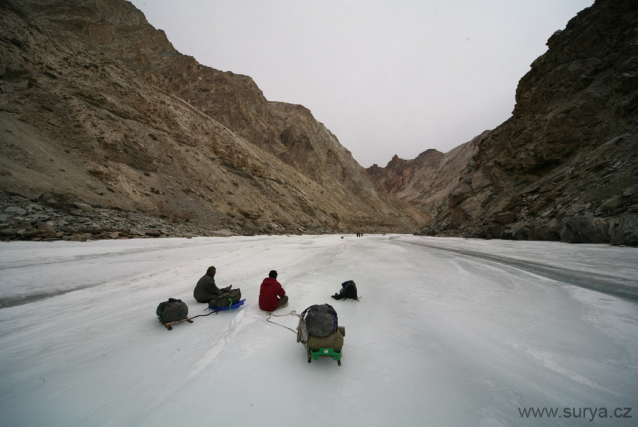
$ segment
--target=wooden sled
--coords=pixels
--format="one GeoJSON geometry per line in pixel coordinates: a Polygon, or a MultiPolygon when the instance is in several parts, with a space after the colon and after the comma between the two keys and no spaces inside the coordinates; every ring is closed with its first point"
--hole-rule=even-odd
{"type": "Polygon", "coordinates": [[[189,318],[187,318],[175,321],[165,323],[158,317],[159,320],[161,324],[165,326],[169,331],[173,329],[171,325],[183,322],[185,321],[189,323],[195,323],[189,318]]]}

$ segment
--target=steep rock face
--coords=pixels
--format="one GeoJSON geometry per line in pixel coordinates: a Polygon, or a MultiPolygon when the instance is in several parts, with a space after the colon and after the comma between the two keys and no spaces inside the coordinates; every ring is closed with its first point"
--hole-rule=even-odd
{"type": "Polygon", "coordinates": [[[0,8],[0,189],[32,198],[47,192],[70,195],[93,205],[149,212],[170,217],[186,218],[213,228],[229,228],[239,233],[312,231],[327,232],[352,229],[410,231],[419,220],[420,213],[384,194],[378,194],[362,169],[332,135],[303,107],[267,102],[250,78],[216,71],[176,52],[162,33],[151,28],[139,11],[125,1],[88,1],[66,1],[2,2],[0,8]],[[277,135],[281,151],[246,139],[259,133],[255,126],[262,123],[266,134],[277,135]],[[251,121],[251,126],[229,129],[223,122],[232,123],[243,118],[251,121]],[[209,100],[198,104],[194,98],[197,93],[209,100]]]}
{"type": "Polygon", "coordinates": [[[125,0],[43,0],[27,0],[35,14],[61,29],[72,28],[75,33],[83,35],[95,48],[121,61],[146,81],[175,95],[222,124],[247,141],[273,154],[309,178],[333,191],[341,191],[361,209],[362,204],[383,205],[391,203],[383,194],[378,194],[362,168],[351,155],[323,125],[315,120],[310,111],[302,106],[267,101],[262,92],[250,77],[217,70],[201,65],[193,58],[176,51],[163,32],[157,30],[147,23],[142,13],[125,0]]]}
{"type": "Polygon", "coordinates": [[[548,41],[549,50],[533,63],[531,69],[520,81],[516,95],[517,102],[512,117],[482,139],[476,154],[467,164],[456,186],[447,198],[447,204],[420,233],[431,235],[556,240],[571,242],[607,242],[630,245],[638,245],[638,59],[638,2],[598,0],[593,6],[581,12],[569,22],[565,30],[556,32],[548,41]]]}
{"type": "Polygon", "coordinates": [[[489,132],[487,131],[468,142],[445,153],[431,149],[423,152],[413,160],[404,160],[395,155],[384,169],[375,164],[367,169],[368,174],[387,192],[418,207],[426,217],[426,221],[432,220],[438,213],[447,209],[448,197],[455,189],[468,163],[478,151],[479,144],[489,132]]]}

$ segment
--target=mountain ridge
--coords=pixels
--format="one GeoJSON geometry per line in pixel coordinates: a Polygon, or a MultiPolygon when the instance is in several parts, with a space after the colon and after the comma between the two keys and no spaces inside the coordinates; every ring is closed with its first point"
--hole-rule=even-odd
{"type": "Polygon", "coordinates": [[[333,135],[303,106],[267,101],[251,78],[206,67],[173,49],[164,33],[153,28],[133,5],[121,0],[0,2],[0,89],[0,119],[3,157],[0,161],[0,189],[32,199],[51,193],[74,197],[89,204],[160,214],[162,209],[186,214],[195,222],[213,229],[228,228],[240,234],[297,232],[301,229],[318,233],[354,230],[415,231],[423,216],[405,203],[378,191],[363,169],[333,135]]]}
{"type": "MultiPolygon", "coordinates": [[[[609,243],[621,245],[638,245],[638,117],[636,113],[638,106],[638,3],[630,1],[597,0],[594,5],[578,13],[562,31],[556,32],[548,39],[548,51],[534,61],[529,72],[521,78],[516,91],[516,104],[511,118],[483,136],[477,150],[460,170],[458,182],[441,203],[424,192],[419,195],[396,192],[399,197],[436,213],[419,233],[427,235],[532,240],[557,240],[576,243],[609,243]]],[[[382,182],[400,171],[391,169],[372,172],[382,182]]]]}

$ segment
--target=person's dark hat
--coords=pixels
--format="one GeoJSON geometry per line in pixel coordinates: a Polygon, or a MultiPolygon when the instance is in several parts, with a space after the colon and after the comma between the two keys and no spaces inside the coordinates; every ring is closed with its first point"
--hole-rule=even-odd
{"type": "Polygon", "coordinates": [[[278,275],[277,271],[273,270],[270,271],[268,276],[272,278],[277,278],[278,275]]]}
{"type": "Polygon", "coordinates": [[[215,266],[210,266],[209,268],[208,266],[207,273],[208,273],[212,270],[216,270],[215,266]]]}

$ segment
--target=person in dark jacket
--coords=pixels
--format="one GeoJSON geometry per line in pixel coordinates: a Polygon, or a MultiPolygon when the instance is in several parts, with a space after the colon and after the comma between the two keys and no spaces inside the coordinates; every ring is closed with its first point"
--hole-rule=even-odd
{"type": "Polygon", "coordinates": [[[278,274],[275,270],[269,271],[269,277],[264,279],[260,287],[259,304],[260,309],[269,312],[271,312],[279,308],[287,307],[288,303],[288,297],[281,285],[276,279],[278,274]]]}
{"type": "Polygon", "coordinates": [[[214,277],[216,273],[216,269],[213,265],[207,269],[206,274],[198,281],[194,291],[193,295],[196,300],[201,303],[207,303],[217,294],[221,291],[216,285],[214,277]]]}

